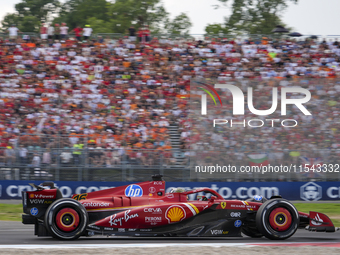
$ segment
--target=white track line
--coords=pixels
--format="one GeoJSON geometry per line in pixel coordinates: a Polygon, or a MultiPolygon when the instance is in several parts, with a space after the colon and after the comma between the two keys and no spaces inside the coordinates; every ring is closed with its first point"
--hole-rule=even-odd
{"type": "Polygon", "coordinates": [[[195,247],[199,246],[218,247],[230,247],[234,246],[253,247],[247,243],[213,243],[209,244],[209,243],[205,244],[193,243],[178,244],[174,243],[160,243],[158,244],[84,244],[79,245],[73,244],[69,244],[47,245],[0,245],[0,249],[34,249],[45,248],[54,249],[78,249],[81,247],[82,249],[87,248],[154,248],[175,247],[195,247]]]}
{"type": "MultiPolygon", "coordinates": [[[[246,248],[260,246],[269,244],[272,246],[285,244],[287,246],[295,244],[314,245],[318,243],[312,242],[284,242],[280,243],[270,242],[266,242],[264,243],[186,243],[182,244],[170,243],[146,244],[85,244],[81,244],[81,246],[74,244],[69,244],[47,245],[0,245],[0,250],[3,249],[78,249],[80,246],[82,249],[101,248],[153,248],[176,247],[235,247],[244,247],[246,248]]],[[[331,242],[324,242],[321,244],[334,244],[331,242]]]]}

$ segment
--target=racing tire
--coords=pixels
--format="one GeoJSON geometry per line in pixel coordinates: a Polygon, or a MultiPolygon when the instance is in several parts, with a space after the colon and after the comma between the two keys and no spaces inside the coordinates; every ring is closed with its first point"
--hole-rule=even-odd
{"type": "Polygon", "coordinates": [[[74,240],[79,238],[84,232],[88,224],[88,215],[86,210],[82,204],[75,200],[70,198],[64,198],[55,201],[50,205],[46,212],[45,217],[45,226],[49,233],[55,238],[63,240],[74,240]]]}
{"type": "Polygon", "coordinates": [[[299,215],[297,210],[294,205],[287,200],[279,198],[269,200],[262,204],[257,212],[256,219],[256,225],[260,233],[266,237],[273,240],[283,240],[288,238],[292,236],[296,231],[299,225],[299,215]]]}

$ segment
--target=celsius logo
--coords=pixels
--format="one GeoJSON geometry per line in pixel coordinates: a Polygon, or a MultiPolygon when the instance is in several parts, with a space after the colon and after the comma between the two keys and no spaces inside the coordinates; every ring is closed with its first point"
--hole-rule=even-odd
{"type": "MultiPolygon", "coordinates": [[[[302,104],[309,102],[311,98],[311,94],[309,90],[299,87],[289,87],[287,88],[281,88],[281,115],[286,115],[286,109],[288,104],[292,104],[296,106],[304,115],[312,115],[302,104]],[[288,93],[301,93],[306,96],[303,98],[292,98],[288,99],[287,96],[288,93]]],[[[233,115],[244,115],[245,112],[244,107],[245,96],[241,89],[234,85],[226,84],[215,84],[214,87],[203,84],[208,88],[212,90],[218,98],[222,107],[222,101],[214,88],[227,89],[231,92],[233,99],[233,115]]],[[[251,113],[262,116],[267,115],[274,113],[277,107],[278,103],[278,89],[273,87],[272,92],[272,105],[270,109],[266,110],[259,110],[255,109],[253,102],[253,88],[248,86],[247,95],[247,101],[248,107],[251,113]]],[[[207,115],[207,101],[206,94],[201,94],[201,115],[207,115]]],[[[198,87],[210,95],[216,106],[216,100],[209,91],[203,88],[198,87]]]]}
{"type": "Polygon", "coordinates": [[[129,185],[125,190],[125,196],[130,197],[141,197],[143,195],[143,191],[141,187],[139,185],[133,184],[131,185],[129,185]]]}

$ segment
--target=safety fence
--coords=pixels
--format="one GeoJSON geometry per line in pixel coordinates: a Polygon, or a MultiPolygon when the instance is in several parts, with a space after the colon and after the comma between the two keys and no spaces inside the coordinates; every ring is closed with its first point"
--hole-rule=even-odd
{"type": "Polygon", "coordinates": [[[64,147],[57,148],[34,146],[25,146],[20,145],[15,147],[9,146],[0,149],[0,180],[35,180],[100,181],[134,181],[150,175],[159,173],[165,175],[171,181],[282,181],[303,181],[307,180],[330,181],[340,181],[340,164],[337,149],[323,149],[303,151],[299,150],[273,151],[269,150],[240,152],[232,149],[219,151],[165,150],[132,149],[126,146],[122,146],[118,148],[108,148],[84,146],[64,147]]]}
{"type": "MultiPolygon", "coordinates": [[[[197,40],[224,39],[224,38],[231,39],[236,38],[241,39],[245,39],[250,38],[253,40],[269,39],[290,38],[299,38],[304,39],[309,38],[321,40],[326,39],[340,39],[340,35],[304,35],[297,37],[291,37],[286,34],[226,34],[221,33],[217,34],[151,34],[151,38],[164,39],[170,39],[175,40],[186,39],[184,40],[193,39],[197,40]]],[[[90,38],[97,39],[100,37],[107,39],[118,39],[123,38],[129,36],[127,34],[117,33],[94,33],[90,38]]],[[[18,36],[22,38],[39,39],[41,34],[35,32],[20,32],[18,36]]],[[[8,33],[2,32],[0,34],[0,38],[6,39],[9,38],[8,33]]],[[[71,38],[75,38],[75,33],[70,33],[65,37],[71,38]]]]}

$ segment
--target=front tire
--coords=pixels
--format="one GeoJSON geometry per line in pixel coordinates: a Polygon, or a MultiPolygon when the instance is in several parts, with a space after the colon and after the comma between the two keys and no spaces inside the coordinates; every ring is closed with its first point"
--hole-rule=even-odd
{"type": "Polygon", "coordinates": [[[286,200],[281,198],[269,200],[262,204],[257,213],[256,218],[256,225],[260,233],[270,239],[277,240],[283,240],[288,238],[292,236],[296,231],[299,225],[299,215],[297,210],[293,204],[286,200]]]}
{"type": "Polygon", "coordinates": [[[77,201],[73,199],[68,198],[65,198],[54,201],[47,210],[45,216],[45,225],[49,233],[54,237],[63,240],[74,240],[80,237],[84,232],[88,223],[88,215],[86,210],[82,204],[77,201]]]}

